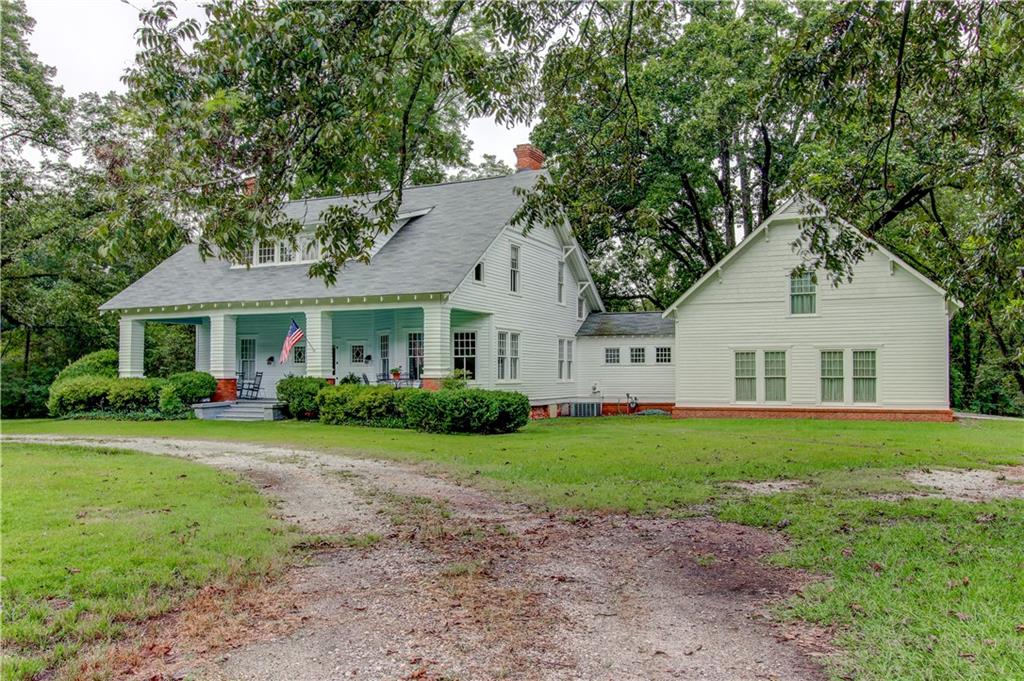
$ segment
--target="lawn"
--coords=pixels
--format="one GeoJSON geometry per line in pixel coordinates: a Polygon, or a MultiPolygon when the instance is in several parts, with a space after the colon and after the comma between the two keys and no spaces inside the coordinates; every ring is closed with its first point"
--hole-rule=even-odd
{"type": "Polygon", "coordinates": [[[4,423],[5,433],[47,433],[194,438],[260,442],[426,463],[449,474],[554,509],[618,510],[639,513],[714,513],[724,520],[780,529],[792,539],[792,549],[772,558],[776,563],[823,572],[830,577],[780,608],[778,615],[836,627],[841,652],[830,671],[839,679],[1024,679],[1024,502],[1006,501],[970,504],[938,499],[883,501],[876,494],[911,488],[898,474],[905,469],[927,467],[980,467],[1024,462],[1024,426],[1019,422],[910,423],[744,420],[676,420],[653,418],[564,419],[533,423],[518,434],[491,437],[428,435],[405,431],[295,423],[29,421],[4,423]],[[771,496],[751,497],[720,483],[731,480],[765,480],[780,477],[809,482],[808,488],[771,496]]]}
{"type": "Polygon", "coordinates": [[[250,486],[207,467],[176,459],[114,450],[10,444],[2,446],[2,515],[3,679],[25,679],[73,660],[85,645],[115,640],[128,624],[168,610],[199,585],[215,580],[253,578],[276,568],[291,541],[289,533],[269,517],[266,501],[250,486]]]}

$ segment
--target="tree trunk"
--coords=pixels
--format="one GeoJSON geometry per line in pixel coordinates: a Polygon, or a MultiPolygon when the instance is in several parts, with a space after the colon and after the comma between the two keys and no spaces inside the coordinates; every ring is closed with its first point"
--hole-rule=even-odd
{"type": "Polygon", "coordinates": [[[759,205],[758,224],[762,223],[770,214],[771,203],[770,200],[770,192],[771,182],[770,178],[772,155],[772,146],[769,134],[765,123],[759,123],[759,130],[763,145],[763,155],[761,164],[759,164],[760,178],[760,188],[759,205]]]}
{"type": "Polygon", "coordinates": [[[735,216],[732,195],[731,161],[730,144],[728,138],[724,138],[720,141],[719,148],[720,180],[718,184],[722,197],[724,209],[724,239],[727,250],[731,251],[736,246],[735,235],[735,216]]]}
{"type": "Polygon", "coordinates": [[[25,327],[25,341],[23,359],[23,376],[27,378],[29,371],[29,364],[31,344],[31,327],[25,327]]]}
{"type": "Polygon", "coordinates": [[[740,206],[743,225],[743,237],[747,238],[753,230],[753,216],[749,169],[745,152],[739,143],[739,136],[738,131],[734,136],[733,145],[737,155],[740,195],[740,206]]]}

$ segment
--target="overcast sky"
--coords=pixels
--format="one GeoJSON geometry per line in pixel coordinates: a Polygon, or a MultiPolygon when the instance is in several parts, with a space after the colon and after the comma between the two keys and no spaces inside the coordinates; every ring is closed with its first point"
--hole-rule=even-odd
{"type": "MultiPolygon", "coordinates": [[[[76,96],[89,91],[104,93],[111,90],[124,91],[120,79],[125,69],[132,63],[136,50],[134,33],[138,25],[138,11],[120,0],[26,0],[27,11],[37,22],[29,43],[43,62],[57,69],[56,81],[64,88],[67,94],[76,96]]],[[[522,126],[508,130],[489,119],[474,119],[466,132],[473,143],[472,159],[479,162],[483,154],[493,154],[514,167],[515,159],[512,149],[515,145],[528,141],[529,129],[522,126]]],[[[179,17],[193,16],[203,21],[205,15],[196,3],[178,0],[179,17]]],[[[133,1],[134,6],[149,6],[150,0],[133,1]]]]}

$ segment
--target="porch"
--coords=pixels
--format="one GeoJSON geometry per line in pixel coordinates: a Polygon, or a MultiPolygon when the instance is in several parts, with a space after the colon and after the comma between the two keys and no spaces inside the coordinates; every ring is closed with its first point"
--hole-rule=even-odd
{"type": "Polygon", "coordinates": [[[195,325],[195,370],[210,372],[218,381],[212,402],[231,402],[243,399],[273,400],[278,380],[291,375],[317,376],[335,382],[350,375],[365,383],[394,382],[391,371],[398,370],[398,384],[434,389],[456,368],[466,371],[475,384],[489,384],[486,359],[491,343],[491,315],[452,308],[445,301],[425,303],[305,307],[264,304],[221,310],[186,310],[177,314],[164,312],[121,316],[119,373],[123,377],[143,376],[143,344],[147,323],[183,323],[195,325]],[[279,356],[292,319],[304,334],[283,363],[279,356]],[[258,383],[257,391],[240,390],[258,383]]]}

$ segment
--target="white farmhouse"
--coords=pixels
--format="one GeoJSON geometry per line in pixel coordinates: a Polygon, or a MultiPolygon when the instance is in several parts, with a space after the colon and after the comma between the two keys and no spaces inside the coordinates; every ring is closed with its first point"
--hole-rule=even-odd
{"type": "Polygon", "coordinates": [[[346,263],[333,286],[307,276],[308,265],[320,256],[313,232],[324,209],[353,199],[338,197],[289,202],[283,211],[306,225],[297,247],[275,242],[254,243],[251,263],[236,266],[218,259],[201,260],[195,246],[186,246],[100,308],[120,315],[120,374],[142,376],[144,332],[147,323],[192,324],[196,329],[196,367],[219,379],[213,407],[202,410],[206,416],[229,417],[245,408],[243,397],[274,398],[276,381],[287,375],[310,375],[333,381],[352,375],[368,383],[389,381],[435,389],[455,369],[466,373],[472,386],[521,391],[529,397],[536,416],[614,414],[659,407],[680,416],[739,415],[949,419],[947,331],[949,312],[943,291],[881,248],[859,265],[853,283],[834,288],[789,276],[800,260],[791,247],[800,218],[798,203],[789,202],[664,313],[607,313],[594,285],[586,257],[567,226],[515,229],[509,222],[522,201],[516,191],[531,187],[541,174],[542,154],[529,144],[516,147],[518,172],[510,176],[407,188],[396,225],[373,245],[368,263],[346,263]],[[293,319],[305,335],[284,363],[279,360],[283,342],[293,319]]]}

